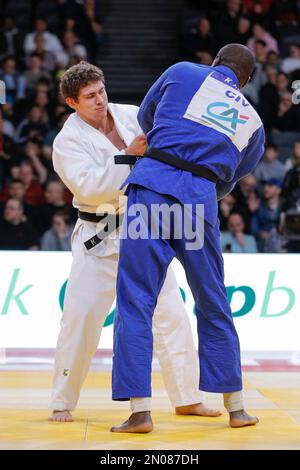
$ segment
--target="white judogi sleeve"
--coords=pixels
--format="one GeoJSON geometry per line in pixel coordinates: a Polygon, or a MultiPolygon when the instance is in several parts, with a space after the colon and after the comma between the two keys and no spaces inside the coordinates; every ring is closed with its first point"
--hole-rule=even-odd
{"type": "MultiPolygon", "coordinates": [[[[113,155],[125,153],[125,151],[120,151],[98,130],[89,125],[75,113],[68,118],[63,128],[57,136],[53,145],[53,160],[54,168],[64,183],[74,195],[73,205],[83,211],[96,213],[99,205],[115,201],[124,193],[119,189],[131,170],[128,165],[115,165],[113,155]]],[[[119,134],[127,147],[136,136],[142,133],[136,119],[138,108],[134,106],[110,104],[109,110],[113,116],[119,134]]]]}

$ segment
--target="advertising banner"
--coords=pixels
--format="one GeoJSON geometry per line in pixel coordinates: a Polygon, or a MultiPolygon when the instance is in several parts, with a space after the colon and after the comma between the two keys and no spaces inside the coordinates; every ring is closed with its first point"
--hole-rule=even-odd
{"type": "MultiPolygon", "coordinates": [[[[265,254],[224,254],[225,272],[225,283],[235,322],[240,339],[242,351],[300,351],[300,284],[299,275],[300,255],[290,254],[269,255],[265,254]]],[[[13,348],[55,348],[63,306],[65,290],[72,259],[71,252],[28,252],[0,252],[0,349],[13,348]]],[[[184,299],[197,344],[195,305],[185,277],[183,269],[178,261],[174,260],[172,264],[184,299]]],[[[106,320],[99,346],[100,348],[111,349],[114,309],[114,304],[106,320]]]]}

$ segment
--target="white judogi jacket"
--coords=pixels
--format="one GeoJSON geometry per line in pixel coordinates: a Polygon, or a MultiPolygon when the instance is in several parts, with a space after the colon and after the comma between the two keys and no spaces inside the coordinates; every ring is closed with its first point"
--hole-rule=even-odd
{"type": "MultiPolygon", "coordinates": [[[[82,211],[93,213],[114,212],[114,210],[121,212],[125,210],[126,199],[120,187],[131,171],[129,165],[115,165],[113,155],[118,154],[124,154],[125,150],[119,151],[106,136],[80,118],[75,111],[67,120],[62,129],[56,137],[53,144],[53,164],[56,172],[74,196],[72,205],[82,211]]],[[[137,122],[138,106],[126,105],[109,103],[108,108],[114,120],[119,135],[127,147],[136,136],[143,133],[137,122]]],[[[119,251],[119,244],[114,233],[98,245],[86,253],[106,256],[119,251]]],[[[96,234],[96,224],[78,220],[73,233],[80,229],[84,231],[83,239],[87,240],[96,234]]]]}

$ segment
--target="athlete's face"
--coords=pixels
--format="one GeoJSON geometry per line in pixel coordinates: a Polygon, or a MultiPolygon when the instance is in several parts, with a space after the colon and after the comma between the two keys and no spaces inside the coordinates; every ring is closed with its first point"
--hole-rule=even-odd
{"type": "Polygon", "coordinates": [[[100,81],[93,82],[81,88],[79,96],[77,102],[71,98],[66,99],[67,104],[77,111],[80,115],[88,121],[98,121],[102,119],[107,116],[108,98],[106,92],[104,82],[100,81]]]}

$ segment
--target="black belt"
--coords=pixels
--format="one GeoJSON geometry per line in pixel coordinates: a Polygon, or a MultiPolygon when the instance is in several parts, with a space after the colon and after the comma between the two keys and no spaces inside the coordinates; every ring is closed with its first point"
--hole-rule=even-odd
{"type": "Polygon", "coordinates": [[[135,164],[138,159],[148,157],[156,160],[161,161],[174,167],[182,170],[190,172],[196,176],[200,176],[211,181],[215,183],[218,181],[218,176],[213,172],[207,168],[203,166],[187,161],[175,156],[168,153],[162,150],[151,147],[148,147],[144,155],[143,156],[127,155],[115,155],[115,164],[127,164],[131,165],[135,164]]]}
{"type": "Polygon", "coordinates": [[[124,214],[103,214],[99,215],[80,211],[78,211],[79,218],[86,221],[98,223],[104,219],[107,222],[103,229],[88,240],[84,242],[85,247],[89,250],[94,247],[100,243],[114,231],[119,227],[123,220],[124,214]]]}
{"type": "Polygon", "coordinates": [[[99,222],[106,217],[107,217],[108,214],[106,213],[98,215],[93,213],[78,211],[78,217],[81,219],[86,221],[98,223],[99,222]]]}

